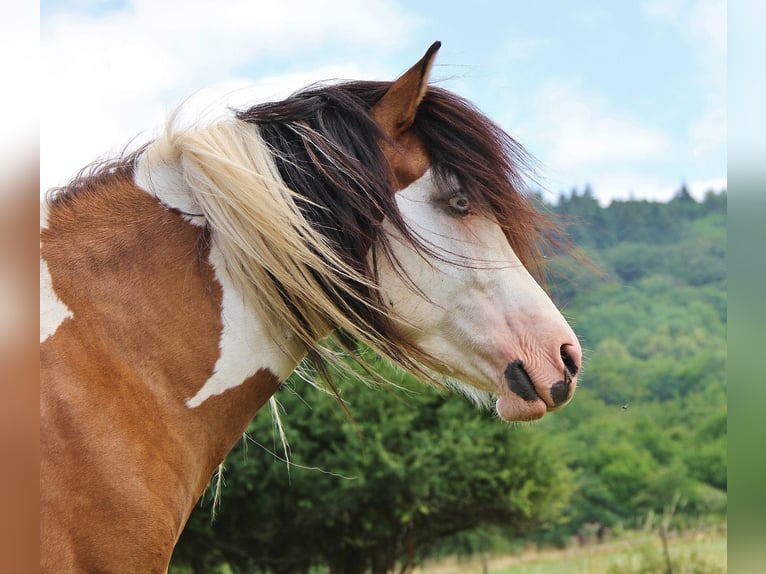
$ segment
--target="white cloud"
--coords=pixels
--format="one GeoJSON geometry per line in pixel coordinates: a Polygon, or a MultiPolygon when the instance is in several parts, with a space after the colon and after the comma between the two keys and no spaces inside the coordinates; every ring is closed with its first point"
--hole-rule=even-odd
{"type": "Polygon", "coordinates": [[[541,112],[544,116],[542,133],[544,152],[543,158],[548,167],[555,170],[565,170],[617,161],[628,162],[659,156],[669,147],[669,138],[661,131],[642,124],[625,112],[614,108],[598,95],[585,93],[574,83],[551,80],[544,84],[538,102],[541,112]]]}
{"type": "Polygon", "coordinates": [[[690,30],[693,36],[699,43],[699,48],[713,52],[717,55],[725,57],[727,50],[727,0],[698,0],[691,6],[689,19],[690,23],[690,30]]]}
{"type": "Polygon", "coordinates": [[[698,160],[702,159],[708,154],[716,152],[719,156],[725,154],[727,139],[727,113],[726,106],[722,104],[710,104],[707,108],[702,117],[693,124],[690,131],[690,141],[692,148],[693,157],[698,160]]]}
{"type": "Polygon", "coordinates": [[[592,28],[600,26],[607,21],[607,14],[602,10],[591,8],[587,8],[585,9],[578,9],[573,12],[572,17],[573,22],[578,26],[588,27],[592,28]]]}
{"type": "MultiPolygon", "coordinates": [[[[667,173],[667,168],[658,169],[658,159],[662,164],[669,154],[692,155],[701,162],[715,154],[721,154],[726,142],[726,110],[711,99],[706,113],[689,133],[689,140],[685,142],[674,139],[660,129],[646,125],[599,94],[586,92],[576,83],[558,79],[546,82],[538,94],[537,103],[542,129],[536,134],[529,129],[526,134],[535,144],[536,152],[543,160],[546,186],[555,189],[583,188],[588,184],[604,206],[616,199],[638,198],[666,202],[677,192],[686,174],[678,173],[677,179],[667,173]]],[[[719,190],[726,187],[725,177],[713,177],[708,179],[688,181],[686,185],[695,198],[702,199],[709,189],[719,190]]]]}
{"type": "Polygon", "coordinates": [[[709,191],[719,192],[728,188],[728,184],[726,176],[706,179],[694,180],[686,183],[686,185],[693,197],[698,200],[703,199],[705,194],[709,191]]]}
{"type": "Polygon", "coordinates": [[[651,201],[667,201],[673,198],[684,183],[691,194],[698,201],[704,199],[704,195],[710,190],[719,191],[727,188],[727,182],[725,177],[720,177],[696,180],[685,182],[681,180],[670,182],[660,178],[637,172],[624,171],[626,172],[605,172],[597,175],[589,180],[594,194],[602,205],[607,205],[614,200],[645,199],[651,201]]]}
{"type": "Polygon", "coordinates": [[[670,24],[678,24],[682,16],[686,0],[645,0],[641,6],[643,12],[647,17],[670,24]]]}
{"type": "Polygon", "coordinates": [[[493,66],[502,69],[510,63],[528,61],[538,56],[540,50],[551,45],[551,38],[543,35],[527,35],[523,36],[516,36],[505,38],[493,53],[494,62],[493,66]]]}
{"type": "Polygon", "coordinates": [[[681,185],[680,181],[671,183],[645,173],[631,172],[606,172],[595,176],[591,182],[594,193],[604,205],[615,199],[625,200],[637,198],[658,201],[666,201],[672,198],[681,185]]]}
{"type": "Polygon", "coordinates": [[[201,99],[262,82],[260,77],[243,78],[249,69],[259,69],[258,76],[270,71],[257,95],[283,95],[305,84],[330,77],[374,78],[381,66],[373,64],[363,69],[347,62],[359,62],[359,51],[369,47],[381,53],[397,49],[412,30],[417,20],[390,0],[373,0],[362,3],[346,0],[284,0],[260,4],[247,0],[231,0],[214,4],[204,0],[133,0],[123,8],[92,13],[81,10],[56,13],[55,7],[41,15],[41,188],[63,184],[83,166],[102,154],[111,154],[143,130],[153,131],[173,107],[198,90],[208,88],[193,98],[193,106],[202,108],[201,99]],[[328,48],[335,57],[322,59],[321,53],[328,48]]]}
{"type": "Polygon", "coordinates": [[[684,38],[694,52],[700,72],[699,77],[701,85],[708,90],[723,90],[726,82],[727,24],[727,0],[645,0],[642,4],[642,11],[647,18],[672,28],[674,32],[684,38]]]}
{"type": "Polygon", "coordinates": [[[691,49],[696,61],[696,71],[691,89],[696,89],[706,97],[706,104],[701,114],[689,122],[687,144],[691,156],[696,162],[721,164],[725,157],[727,140],[726,88],[727,76],[727,0],[647,0],[641,5],[647,17],[670,27],[673,32],[683,38],[691,49]]]}

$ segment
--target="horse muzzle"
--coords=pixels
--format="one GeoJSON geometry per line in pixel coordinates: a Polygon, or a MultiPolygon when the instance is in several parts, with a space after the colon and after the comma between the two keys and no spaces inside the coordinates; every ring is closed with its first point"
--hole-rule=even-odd
{"type": "Polygon", "coordinates": [[[581,363],[581,352],[578,344],[565,344],[560,347],[557,360],[529,368],[522,359],[513,360],[507,366],[504,372],[504,382],[510,394],[502,393],[498,400],[498,412],[505,420],[530,420],[541,417],[545,412],[557,410],[566,404],[571,398],[574,392],[581,363]]]}

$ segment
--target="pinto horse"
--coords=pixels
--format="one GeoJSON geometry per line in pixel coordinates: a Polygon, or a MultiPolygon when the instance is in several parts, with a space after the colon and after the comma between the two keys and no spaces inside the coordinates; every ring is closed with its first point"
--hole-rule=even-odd
{"type": "Polygon", "coordinates": [[[254,106],[217,122],[182,129],[169,122],[163,134],[134,153],[94,166],[64,187],[48,193],[41,220],[41,565],[44,572],[166,572],[176,540],[212,475],[254,416],[307,355],[320,364],[338,353],[319,341],[331,337],[344,347],[357,340],[407,370],[431,381],[443,381],[475,398],[495,397],[498,416],[508,421],[536,419],[568,402],[574,390],[582,355],[576,335],[533,277],[542,263],[541,247],[559,232],[522,191],[525,154],[518,144],[465,100],[427,82],[439,43],[435,43],[420,61],[393,82],[356,81],[312,86],[282,101],[254,106]]]}

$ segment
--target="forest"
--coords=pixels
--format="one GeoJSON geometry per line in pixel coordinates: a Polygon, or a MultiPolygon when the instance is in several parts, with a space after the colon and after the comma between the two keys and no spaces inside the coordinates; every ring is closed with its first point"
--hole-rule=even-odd
{"type": "Polygon", "coordinates": [[[711,190],[698,202],[683,185],[668,203],[628,199],[601,206],[589,188],[560,194],[555,203],[539,203],[560,218],[579,253],[550,254],[547,287],[580,338],[584,352],[584,369],[571,405],[532,424],[506,424],[491,412],[483,412],[460,397],[428,388],[380,361],[374,364],[396,387],[363,384],[348,373],[336,372],[333,379],[351,416],[329,395],[295,376],[278,393],[280,417],[290,446],[285,448],[270,409],[263,409],[225,462],[219,504],[214,514],[214,487],[207,492],[192,515],[175,551],[170,572],[359,573],[406,572],[428,557],[469,553],[528,544],[563,546],[575,538],[637,529],[672,506],[675,529],[725,522],[727,502],[726,303],[726,191],[711,190]]]}

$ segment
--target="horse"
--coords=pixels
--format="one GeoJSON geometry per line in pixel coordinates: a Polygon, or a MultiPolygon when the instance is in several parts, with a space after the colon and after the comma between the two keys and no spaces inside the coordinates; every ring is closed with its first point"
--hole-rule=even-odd
{"type": "Polygon", "coordinates": [[[532,421],[567,404],[575,390],[582,351],[573,331],[540,284],[545,249],[561,234],[554,221],[537,207],[524,186],[529,157],[517,142],[463,98],[428,82],[439,42],[395,81],[341,81],[312,85],[283,100],[231,111],[225,118],[180,128],[172,117],[158,137],[134,151],[89,167],[66,186],[48,191],[41,213],[41,570],[45,572],[166,572],[177,538],[214,472],[254,417],[306,357],[316,365],[329,365],[360,344],[427,382],[449,386],[483,404],[493,404],[501,420],[532,421]]]}

